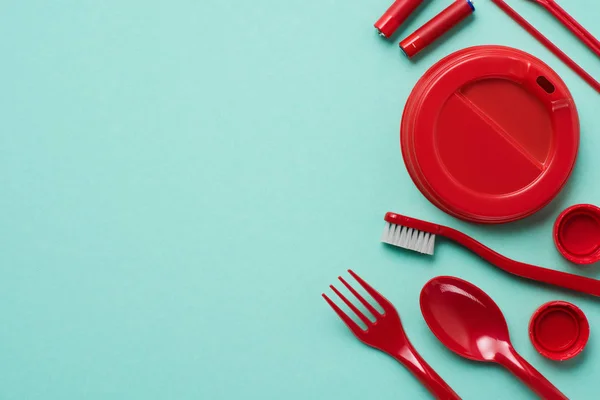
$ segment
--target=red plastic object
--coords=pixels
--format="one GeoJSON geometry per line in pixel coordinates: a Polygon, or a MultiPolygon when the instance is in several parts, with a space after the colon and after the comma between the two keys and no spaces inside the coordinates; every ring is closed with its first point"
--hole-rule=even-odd
{"type": "Polygon", "coordinates": [[[375,319],[374,323],[368,318],[350,301],[332,285],[330,287],[334,292],[360,319],[367,327],[366,331],[358,325],[326,295],[322,293],[323,297],[358,339],[368,345],[388,354],[409,369],[432,394],[438,399],[451,400],[460,398],[448,385],[423,359],[416,351],[408,339],[402,326],[400,318],[394,306],[383,296],[352,271],[348,270],[351,276],[365,289],[384,311],[383,315],[378,311],[341,277],[338,278],[348,290],[356,297],[375,319]]]}
{"type": "Polygon", "coordinates": [[[530,339],[533,345],[540,354],[550,359],[557,361],[563,361],[574,357],[582,352],[589,338],[590,330],[589,323],[583,311],[571,303],[560,301],[553,301],[545,304],[538,308],[533,315],[530,321],[529,328],[529,333],[530,339]]]}
{"type": "Polygon", "coordinates": [[[446,33],[474,12],[475,8],[471,0],[456,0],[455,2],[432,19],[408,37],[402,41],[399,45],[403,51],[409,58],[412,57],[446,33]]]}
{"type": "Polygon", "coordinates": [[[422,289],[420,297],[420,305],[423,316],[427,324],[436,337],[448,348],[462,357],[476,361],[498,363],[506,368],[525,383],[541,398],[546,400],[569,399],[515,351],[511,343],[507,324],[499,307],[487,294],[473,284],[458,278],[445,276],[432,279],[422,289]]]}
{"type": "Polygon", "coordinates": [[[537,40],[556,56],[564,63],[575,72],[593,88],[600,93],[600,83],[576,63],[546,37],[525,19],[520,15],[505,2],[502,0],[492,0],[495,4],[537,40]]]}
{"type": "Polygon", "coordinates": [[[479,242],[463,233],[451,228],[389,212],[385,216],[386,221],[393,224],[399,225],[444,237],[459,244],[468,249],[493,265],[511,274],[527,279],[595,296],[600,296],[600,280],[585,277],[528,264],[512,260],[496,252],[479,242]]]}
{"type": "Polygon", "coordinates": [[[553,235],[556,246],[559,252],[568,260],[577,264],[592,264],[600,261],[600,208],[590,204],[579,204],[571,207],[562,212],[555,222],[553,235]]]}
{"type": "Polygon", "coordinates": [[[410,95],[403,113],[401,128],[401,146],[405,164],[412,179],[421,192],[436,206],[449,214],[467,221],[490,224],[511,222],[529,216],[547,205],[560,191],[568,179],[575,164],[579,143],[579,118],[572,96],[564,83],[554,71],[540,60],[522,51],[502,46],[478,46],[459,51],[443,59],[431,68],[418,82],[410,95]]]}
{"type": "Polygon", "coordinates": [[[543,7],[548,11],[587,46],[597,55],[600,56],[600,42],[588,31],[580,24],[565,10],[553,0],[532,0],[534,1],[543,7]]]}
{"type": "Polygon", "coordinates": [[[387,38],[391,37],[401,24],[405,22],[408,17],[414,12],[423,1],[424,0],[396,0],[377,22],[374,25],[380,35],[387,38]]]}

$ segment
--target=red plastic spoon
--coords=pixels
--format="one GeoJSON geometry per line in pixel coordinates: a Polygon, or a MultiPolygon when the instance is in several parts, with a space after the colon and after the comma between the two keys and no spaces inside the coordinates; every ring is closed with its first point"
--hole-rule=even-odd
{"type": "Polygon", "coordinates": [[[505,319],[501,311],[494,301],[482,290],[470,283],[458,278],[445,276],[432,279],[422,289],[420,297],[420,307],[426,323],[438,339],[448,348],[461,356],[475,361],[494,362],[502,365],[520,379],[539,396],[546,400],[569,399],[553,385],[513,349],[505,319]]]}

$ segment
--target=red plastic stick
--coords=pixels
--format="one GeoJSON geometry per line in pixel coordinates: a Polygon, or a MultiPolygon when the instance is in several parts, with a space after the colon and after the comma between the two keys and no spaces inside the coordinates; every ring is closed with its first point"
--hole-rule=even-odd
{"type": "Polygon", "coordinates": [[[391,37],[401,24],[405,22],[406,20],[424,0],[396,0],[374,25],[380,35],[387,38],[391,37]]]}
{"type": "Polygon", "coordinates": [[[456,0],[454,3],[445,9],[408,37],[402,41],[399,45],[403,51],[408,57],[412,57],[446,33],[475,11],[474,5],[471,0],[456,0]]]}
{"type": "Polygon", "coordinates": [[[543,7],[548,11],[566,27],[585,44],[598,56],[600,57],[600,42],[588,31],[572,17],[569,13],[553,0],[533,0],[543,7]]]}
{"type": "Polygon", "coordinates": [[[600,83],[596,80],[582,68],[577,64],[547,38],[520,15],[505,2],[502,0],[491,0],[509,16],[542,44],[575,72],[600,94],[600,83]]]}

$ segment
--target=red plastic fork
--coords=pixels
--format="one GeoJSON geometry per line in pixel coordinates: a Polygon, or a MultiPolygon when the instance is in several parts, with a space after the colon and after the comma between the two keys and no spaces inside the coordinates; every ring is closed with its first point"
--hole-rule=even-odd
{"type": "Polygon", "coordinates": [[[424,360],[416,351],[408,339],[403,329],[399,315],[391,303],[356,274],[352,270],[347,270],[350,274],[372,297],[384,310],[383,315],[379,312],[340,276],[339,279],[343,284],[362,304],[375,318],[375,323],[368,318],[350,301],[332,285],[330,287],[334,292],[359,318],[368,327],[365,331],[345,313],[326,295],[322,294],[324,298],[357,338],[364,343],[390,355],[410,370],[431,393],[438,399],[442,400],[461,399],[424,360]]]}

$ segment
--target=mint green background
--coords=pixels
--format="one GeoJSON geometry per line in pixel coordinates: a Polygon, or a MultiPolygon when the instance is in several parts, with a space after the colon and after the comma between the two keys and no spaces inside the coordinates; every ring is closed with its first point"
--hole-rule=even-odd
{"type": "MultiPolygon", "coordinates": [[[[572,399],[597,399],[600,309],[596,300],[520,281],[499,271],[451,243],[439,241],[433,259],[379,244],[384,212],[391,210],[460,228],[509,257],[558,269],[600,277],[597,268],[577,269],[559,258],[551,239],[552,222],[563,207],[580,202],[600,203],[600,135],[598,131],[598,94],[486,0],[480,0],[475,18],[412,63],[398,51],[397,41],[441,10],[449,1],[433,0],[389,42],[377,37],[371,26],[391,1],[291,0],[228,1],[224,0],[29,0],[2,2],[0,18],[0,400],[129,399],[429,399],[426,390],[398,363],[356,341],[319,296],[336,277],[351,267],[393,301],[416,348],[464,399],[531,399],[535,397],[509,373],[492,365],[475,364],[452,355],[432,336],[419,313],[418,294],[425,281],[439,274],[458,275],[480,286],[496,300],[507,317],[516,349],[572,399]],[[493,43],[519,47],[545,60],[564,78],[572,91],[581,115],[581,151],[573,177],[559,199],[526,221],[499,227],[474,226],[448,217],[425,200],[411,182],[399,153],[399,122],[404,103],[415,81],[439,58],[466,46],[493,43]],[[544,359],[529,345],[527,321],[537,306],[552,299],[572,300],[587,313],[594,333],[583,356],[561,365],[544,359]]],[[[599,61],[545,12],[524,0],[510,2],[596,76],[600,76],[599,61]]],[[[597,36],[598,1],[579,0],[562,4],[597,36]]]]}

